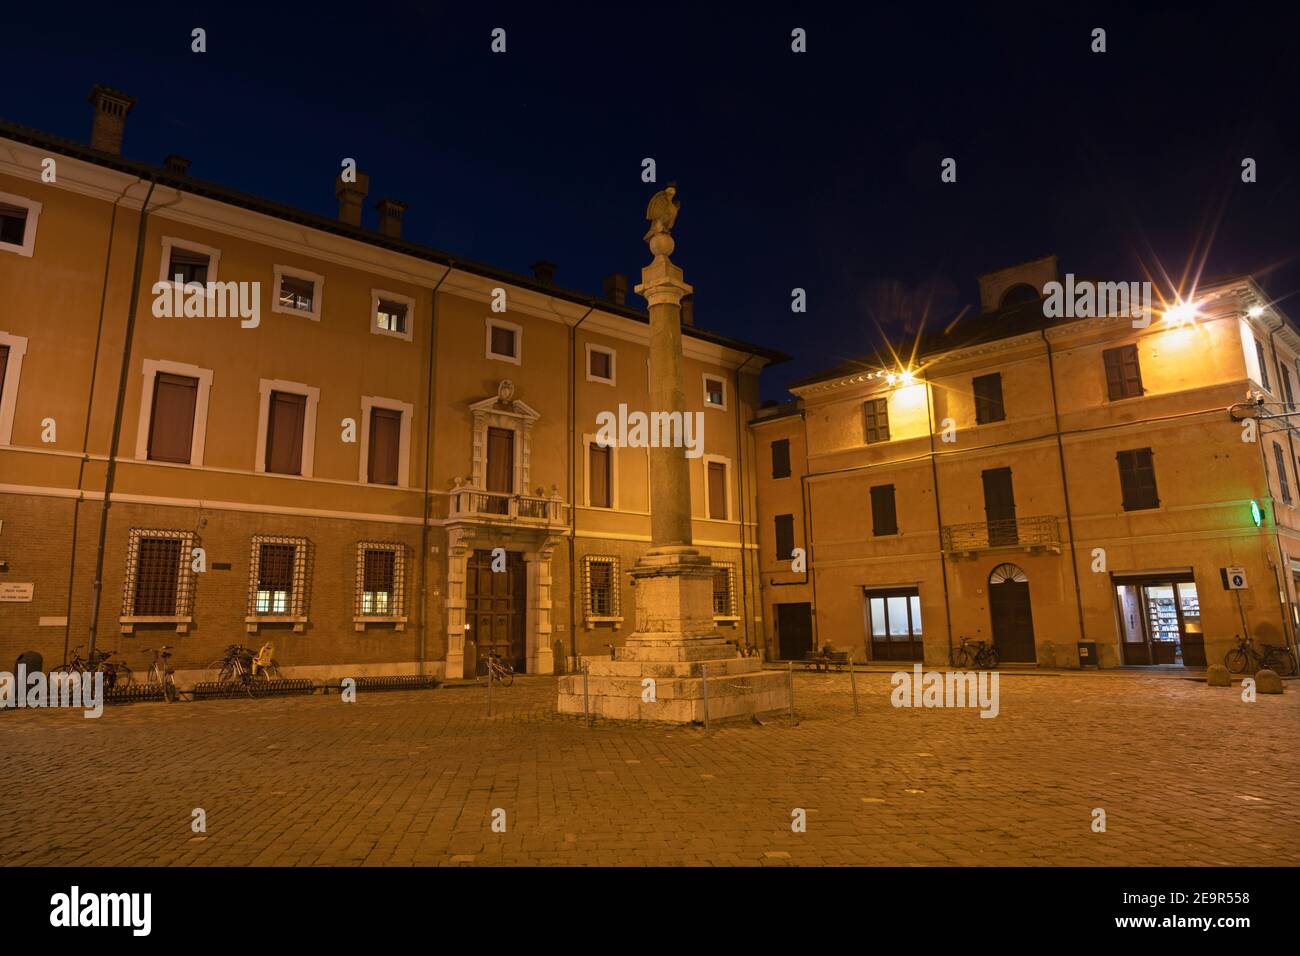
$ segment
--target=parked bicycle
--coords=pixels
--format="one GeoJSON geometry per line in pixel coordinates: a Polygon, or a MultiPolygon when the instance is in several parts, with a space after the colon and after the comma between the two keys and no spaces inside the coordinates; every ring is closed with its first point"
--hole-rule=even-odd
{"type": "Polygon", "coordinates": [[[498,654],[490,651],[485,658],[485,665],[492,681],[509,687],[513,682],[515,671],[512,665],[498,654]]]}
{"type": "Polygon", "coordinates": [[[253,652],[241,644],[232,644],[227,647],[222,657],[210,664],[208,669],[217,671],[217,680],[222,683],[235,682],[242,682],[252,671],[253,652]]]}
{"type": "Polygon", "coordinates": [[[999,663],[999,658],[996,650],[989,642],[979,641],[971,641],[963,636],[960,640],[960,645],[955,650],[953,656],[953,664],[960,668],[968,668],[973,667],[989,669],[996,669],[999,663]]]}
{"type": "Polygon", "coordinates": [[[1256,650],[1250,637],[1243,639],[1239,634],[1235,636],[1237,646],[1225,654],[1224,663],[1229,672],[1234,674],[1255,673],[1262,669],[1271,669],[1280,676],[1290,676],[1296,673],[1296,659],[1288,648],[1261,643],[1262,652],[1256,650]]]}
{"type": "Polygon", "coordinates": [[[149,686],[161,686],[163,697],[169,703],[175,702],[177,695],[177,690],[174,679],[174,670],[169,661],[173,645],[163,645],[158,648],[144,648],[143,651],[154,653],[154,658],[149,668],[147,682],[149,686]]]}
{"type": "Polygon", "coordinates": [[[116,687],[129,687],[133,680],[133,671],[124,661],[112,661],[108,659],[117,652],[110,650],[103,650],[94,652],[94,661],[82,657],[80,652],[82,648],[78,646],[72,650],[71,660],[64,663],[53,669],[52,673],[93,673],[100,672],[104,675],[104,689],[112,689],[116,687]]]}

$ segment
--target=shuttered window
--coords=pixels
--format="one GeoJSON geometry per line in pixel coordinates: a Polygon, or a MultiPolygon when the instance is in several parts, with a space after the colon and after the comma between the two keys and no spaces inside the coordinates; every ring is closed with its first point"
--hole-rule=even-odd
{"type": "Polygon", "coordinates": [[[1286,457],[1280,444],[1274,441],[1273,448],[1280,492],[1280,496],[1285,504],[1292,504],[1292,498],[1286,466],[1286,457]]]}
{"type": "Polygon", "coordinates": [[[771,442],[772,478],[785,478],[791,475],[789,439],[780,439],[771,442]]]}
{"type": "Polygon", "coordinates": [[[1287,366],[1279,363],[1279,370],[1281,374],[1283,391],[1283,395],[1289,411],[1294,408],[1294,398],[1291,375],[1287,366]]]}
{"type": "Polygon", "coordinates": [[[602,350],[592,349],[588,352],[589,366],[589,376],[608,381],[613,379],[612,354],[602,350]]]}
{"type": "Polygon", "coordinates": [[[10,350],[9,346],[5,345],[0,345],[0,398],[2,398],[4,393],[4,386],[7,374],[7,369],[10,350]]]}
{"type": "Polygon", "coordinates": [[[708,518],[716,520],[724,520],[728,519],[727,508],[727,468],[725,464],[718,462],[709,462],[707,467],[708,489],[708,518]]]}
{"type": "Polygon", "coordinates": [[[975,377],[973,383],[976,423],[981,424],[1003,421],[1005,416],[1000,372],[991,374],[975,377]]]}
{"type": "Polygon", "coordinates": [[[265,468],[267,472],[297,475],[302,473],[302,456],[306,402],[306,396],[287,392],[271,391],[268,407],[267,442],[265,468]]]}
{"type": "Polygon", "coordinates": [[[399,484],[399,470],[402,412],[394,409],[371,407],[369,442],[369,479],[371,483],[394,485],[399,484]]]}
{"type": "Polygon", "coordinates": [[[188,464],[191,459],[193,432],[198,386],[198,379],[160,372],[155,377],[147,457],[151,460],[188,464]]]}
{"type": "Polygon", "coordinates": [[[1115,400],[1143,395],[1143,390],[1137,348],[1134,344],[1103,350],[1103,356],[1109,400],[1115,400]]]}
{"type": "Polygon", "coordinates": [[[873,535],[878,537],[898,534],[895,495],[895,487],[891,485],[871,486],[870,491],[872,514],[873,535]]]}
{"type": "Polygon", "coordinates": [[[506,327],[494,325],[491,329],[491,352],[495,355],[512,358],[516,357],[516,335],[514,330],[506,327]]]}
{"type": "Polygon", "coordinates": [[[1256,338],[1255,343],[1259,373],[1259,381],[1263,388],[1271,391],[1271,384],[1266,355],[1264,347],[1261,341],[1256,338]]]}
{"type": "Polygon", "coordinates": [[[1151,448],[1143,448],[1117,452],[1117,459],[1121,483],[1124,510],[1138,510],[1156,508],[1159,504],[1151,448]]]}
{"type": "Polygon", "coordinates": [[[872,443],[890,440],[888,416],[888,403],[885,398],[869,400],[865,402],[865,425],[866,443],[872,443]]]}
{"type": "Polygon", "coordinates": [[[793,515],[786,514],[784,515],[776,515],[774,519],[776,546],[776,555],[778,560],[791,560],[794,546],[793,515]]]}
{"type": "Polygon", "coordinates": [[[612,449],[594,442],[589,445],[589,473],[590,477],[589,496],[589,504],[593,507],[608,508],[612,507],[612,449]]]}

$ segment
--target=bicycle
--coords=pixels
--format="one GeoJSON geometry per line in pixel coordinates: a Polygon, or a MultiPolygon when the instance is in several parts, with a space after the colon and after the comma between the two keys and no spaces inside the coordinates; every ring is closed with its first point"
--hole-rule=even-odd
{"type": "Polygon", "coordinates": [[[163,645],[158,648],[146,648],[142,650],[154,653],[154,658],[149,668],[147,682],[150,686],[161,685],[163,696],[168,703],[174,703],[177,698],[177,690],[174,680],[174,671],[169,662],[173,645],[163,645]]]}
{"type": "Polygon", "coordinates": [[[112,689],[119,686],[128,687],[133,683],[133,670],[123,661],[111,661],[107,659],[117,652],[111,650],[95,652],[93,662],[80,656],[81,645],[73,649],[71,661],[67,661],[53,669],[52,673],[72,673],[93,674],[97,672],[104,674],[104,689],[112,689]]]}
{"type": "Polygon", "coordinates": [[[507,687],[512,685],[515,673],[513,666],[494,652],[489,652],[485,659],[485,663],[490,679],[497,683],[507,687]]]}
{"type": "Polygon", "coordinates": [[[1261,644],[1263,649],[1262,653],[1255,649],[1251,638],[1243,639],[1239,634],[1235,636],[1237,646],[1225,654],[1224,663],[1229,673],[1240,674],[1248,672],[1255,673],[1262,669],[1271,669],[1280,676],[1290,676],[1296,673],[1296,660],[1289,648],[1265,644],[1261,644]]]}
{"type": "Polygon", "coordinates": [[[960,640],[960,645],[955,650],[953,656],[953,664],[960,668],[976,667],[986,669],[996,669],[1000,661],[996,650],[988,642],[980,641],[971,641],[963,636],[960,640]]]}

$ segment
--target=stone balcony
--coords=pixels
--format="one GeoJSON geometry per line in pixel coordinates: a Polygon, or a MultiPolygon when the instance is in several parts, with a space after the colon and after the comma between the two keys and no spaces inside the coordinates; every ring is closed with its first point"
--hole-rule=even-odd
{"type": "Polygon", "coordinates": [[[554,496],[550,497],[491,492],[467,487],[460,487],[448,492],[448,519],[487,524],[503,524],[533,527],[547,527],[566,525],[568,518],[568,506],[562,499],[554,496]]]}
{"type": "Polygon", "coordinates": [[[941,542],[944,553],[957,558],[993,551],[1012,551],[1061,553],[1061,543],[1058,518],[1054,514],[947,526],[941,529],[941,542]]]}

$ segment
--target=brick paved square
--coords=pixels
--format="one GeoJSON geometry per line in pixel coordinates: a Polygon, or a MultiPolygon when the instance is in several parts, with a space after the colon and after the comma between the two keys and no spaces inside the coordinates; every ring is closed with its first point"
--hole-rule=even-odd
{"type": "Polygon", "coordinates": [[[494,717],[485,717],[480,686],[364,695],[353,705],[336,696],[122,706],[88,721],[79,712],[11,711],[0,714],[6,784],[0,791],[0,860],[6,865],[742,865],[1295,865],[1300,863],[1300,810],[1294,801],[1300,766],[1293,742],[1300,727],[1300,692],[1293,682],[1285,695],[1243,703],[1239,688],[1213,688],[1191,680],[1129,674],[1004,675],[999,717],[981,720],[976,710],[894,709],[888,673],[858,674],[861,715],[854,718],[847,674],[797,676],[798,725],[780,716],[712,728],[595,723],[555,714],[556,680],[532,676],[494,693],[494,717]],[[207,833],[191,832],[193,809],[206,810],[207,833]],[[1093,808],[1106,810],[1106,833],[1091,832],[1093,808]],[[794,809],[806,810],[807,831],[791,832],[794,809]],[[505,810],[505,832],[492,831],[493,810],[505,810]]]}

